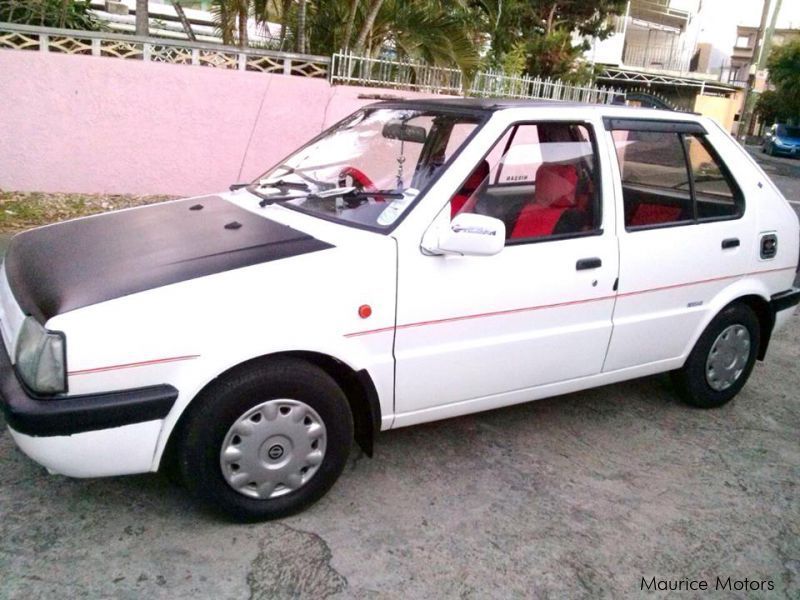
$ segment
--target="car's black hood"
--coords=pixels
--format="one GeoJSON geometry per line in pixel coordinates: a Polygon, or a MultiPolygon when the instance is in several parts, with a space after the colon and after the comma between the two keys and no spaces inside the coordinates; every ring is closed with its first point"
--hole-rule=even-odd
{"type": "Polygon", "coordinates": [[[332,247],[306,234],[248,211],[216,195],[166,203],[76,220],[32,230],[13,237],[5,259],[5,268],[10,287],[22,310],[44,323],[51,317],[72,310],[138,292],[212,274],[324,249],[332,247]]]}

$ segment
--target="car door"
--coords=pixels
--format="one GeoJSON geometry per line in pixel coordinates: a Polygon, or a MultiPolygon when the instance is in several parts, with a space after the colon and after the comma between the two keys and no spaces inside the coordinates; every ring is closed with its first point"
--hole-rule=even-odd
{"type": "Polygon", "coordinates": [[[399,239],[397,324],[395,343],[396,374],[395,427],[530,400],[530,388],[600,373],[611,333],[618,260],[613,214],[603,206],[603,182],[609,178],[600,161],[594,124],[577,120],[512,123],[483,158],[469,166],[473,170],[438,216],[448,223],[457,211],[489,215],[505,221],[507,240],[502,252],[493,256],[431,256],[420,252],[420,239],[399,239]]]}
{"type": "Polygon", "coordinates": [[[724,162],[707,138],[706,130],[700,123],[615,119],[607,119],[606,124],[617,150],[620,185],[617,189],[620,260],[619,293],[614,313],[614,328],[604,372],[673,360],[685,354],[706,316],[711,301],[719,292],[746,272],[753,227],[749,216],[745,216],[744,195],[724,162]]]}

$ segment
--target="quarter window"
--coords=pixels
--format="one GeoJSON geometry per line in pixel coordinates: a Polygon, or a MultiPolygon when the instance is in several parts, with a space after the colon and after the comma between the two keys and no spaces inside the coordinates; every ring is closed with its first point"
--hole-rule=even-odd
{"type": "Polygon", "coordinates": [[[506,235],[509,242],[533,241],[556,236],[561,237],[597,232],[600,226],[600,204],[596,177],[597,171],[592,134],[587,126],[575,123],[547,122],[514,125],[500,138],[451,200],[451,216],[463,211],[500,218],[506,224],[506,235]]]}
{"type": "Polygon", "coordinates": [[[691,223],[701,220],[713,220],[738,217],[742,214],[743,198],[729,173],[705,139],[696,134],[659,131],[615,130],[613,134],[621,173],[626,228],[634,229],[691,223]]]}

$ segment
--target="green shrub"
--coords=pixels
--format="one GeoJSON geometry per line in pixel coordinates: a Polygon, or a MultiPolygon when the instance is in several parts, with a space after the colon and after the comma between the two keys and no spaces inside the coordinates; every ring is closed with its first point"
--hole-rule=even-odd
{"type": "Polygon", "coordinates": [[[100,24],[98,20],[90,10],[89,0],[0,0],[0,22],[8,22],[59,28],[90,30],[100,29],[100,24]]]}

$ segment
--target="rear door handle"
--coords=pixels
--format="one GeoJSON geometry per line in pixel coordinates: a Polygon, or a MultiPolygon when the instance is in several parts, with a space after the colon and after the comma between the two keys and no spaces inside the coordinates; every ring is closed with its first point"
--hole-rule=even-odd
{"type": "Polygon", "coordinates": [[[598,268],[602,266],[602,262],[600,258],[594,257],[592,258],[586,258],[578,260],[576,264],[576,270],[585,270],[594,269],[598,268]]]}
{"type": "Polygon", "coordinates": [[[737,238],[730,238],[722,241],[722,249],[728,249],[738,247],[740,246],[740,240],[737,238]]]}

